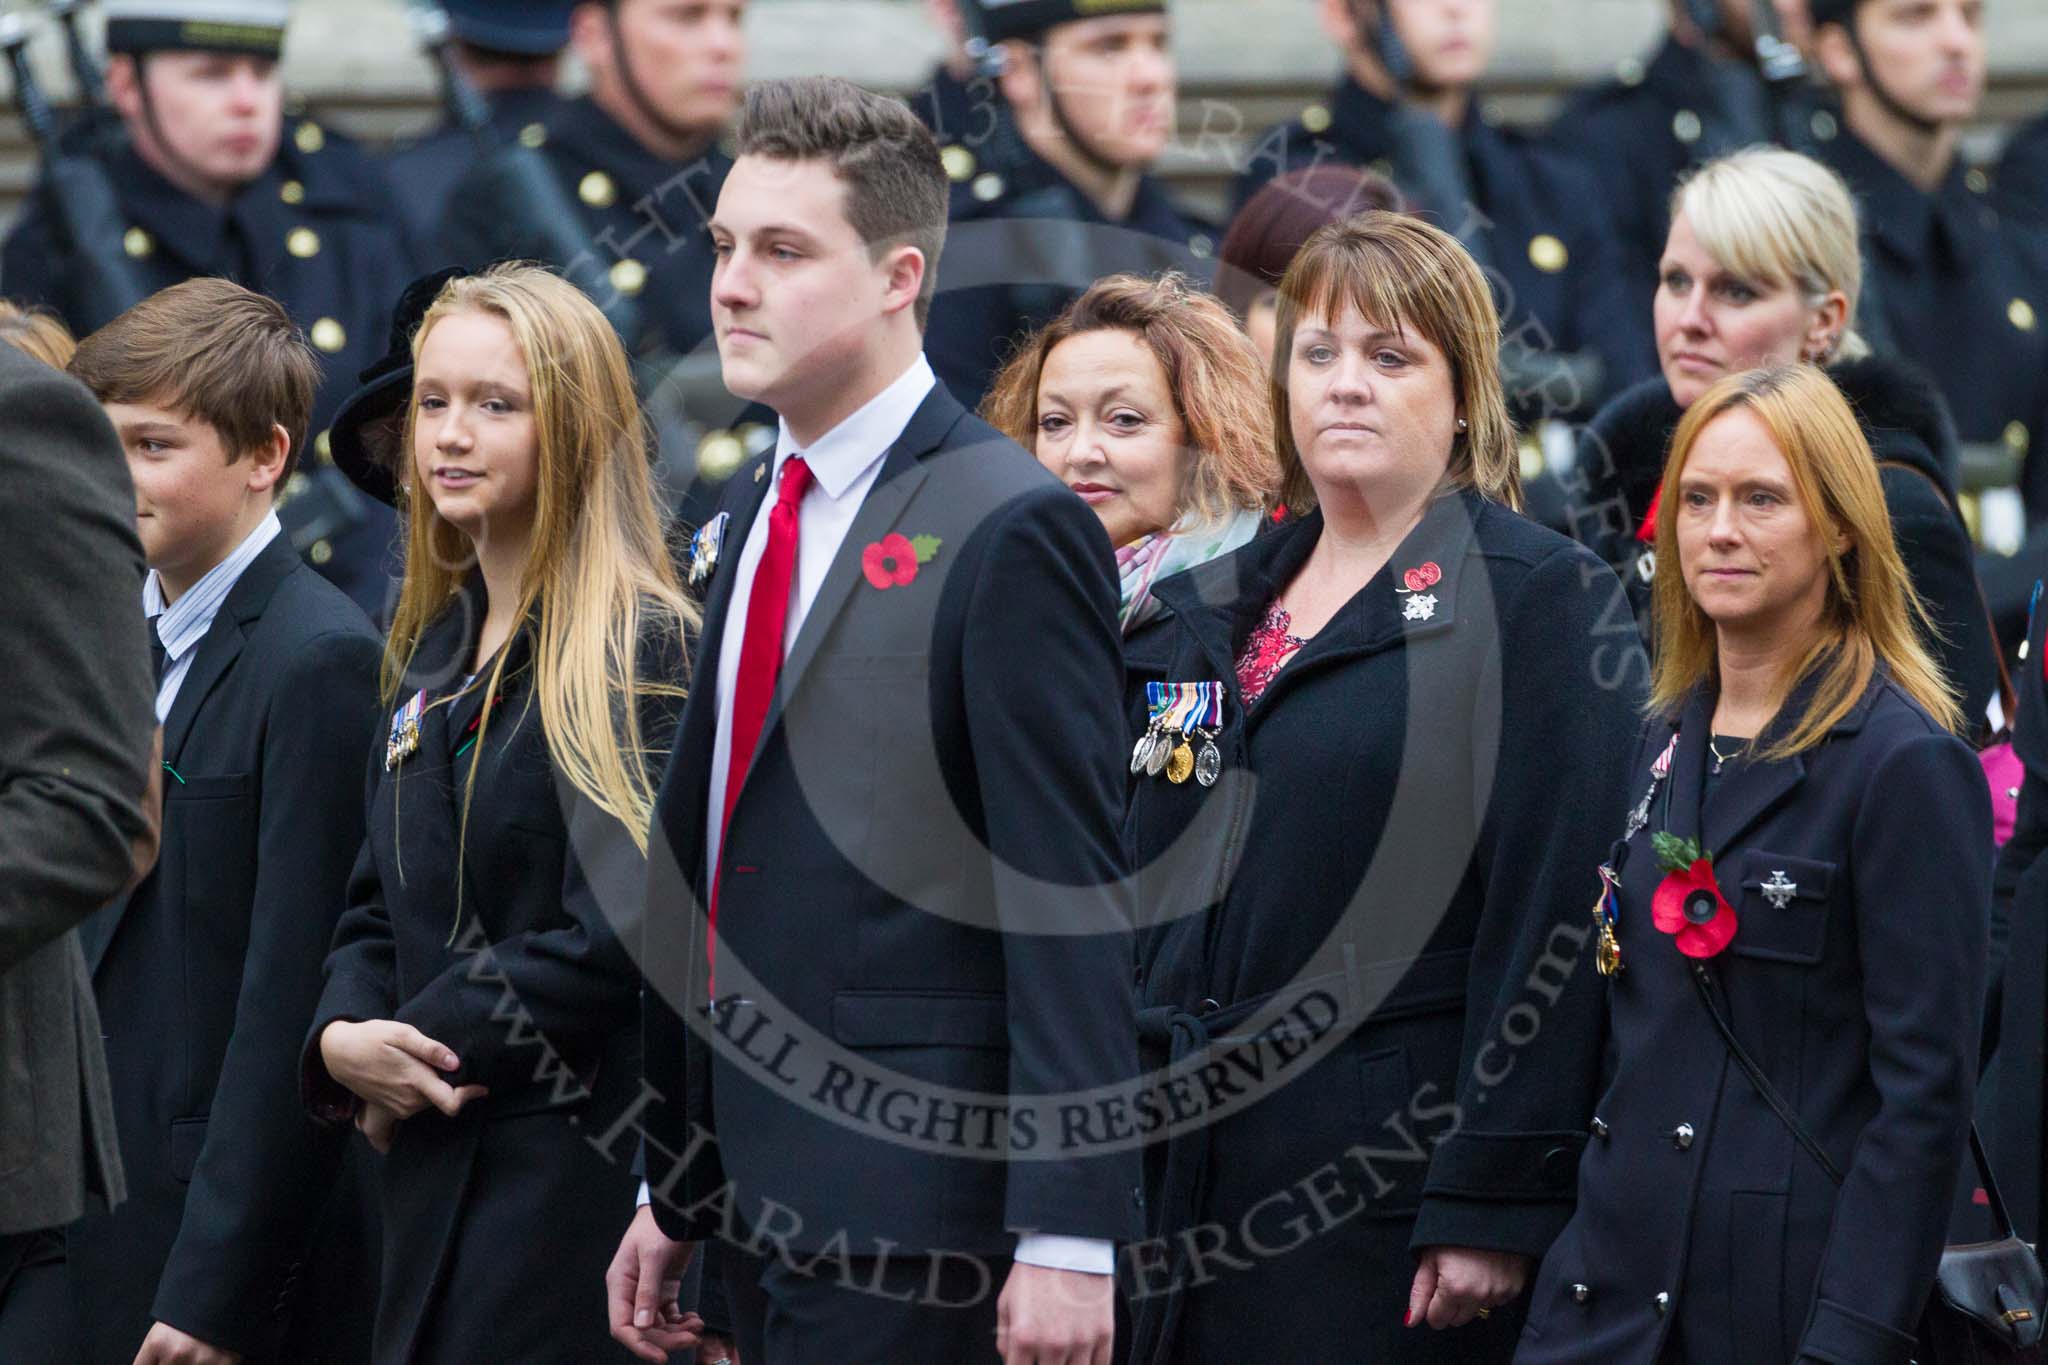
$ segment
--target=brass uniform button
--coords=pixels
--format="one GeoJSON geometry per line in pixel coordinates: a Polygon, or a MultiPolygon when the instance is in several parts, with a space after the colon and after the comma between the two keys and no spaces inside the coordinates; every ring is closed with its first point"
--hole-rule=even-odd
{"type": "Polygon", "coordinates": [[[323,538],[315,542],[310,548],[309,557],[314,565],[323,566],[333,559],[333,549],[330,542],[323,538]]]}
{"type": "Polygon", "coordinates": [[[292,256],[302,259],[309,259],[317,255],[321,248],[320,238],[314,230],[301,226],[288,233],[286,240],[286,249],[292,256]]]}
{"type": "Polygon", "coordinates": [[[303,493],[308,483],[308,477],[303,471],[295,471],[286,482],[285,486],[282,492],[282,498],[287,501],[298,496],[303,493]]]}
{"type": "Polygon", "coordinates": [[[1300,119],[1302,127],[1312,134],[1320,134],[1327,131],[1331,126],[1333,121],[1331,112],[1326,106],[1319,104],[1311,104],[1303,109],[1300,119]]]}
{"type": "Polygon", "coordinates": [[[627,258],[617,261],[611,268],[607,275],[613,287],[627,297],[637,296],[646,286],[648,275],[647,267],[635,259],[627,258]]]}
{"type": "Polygon", "coordinates": [[[1188,244],[1190,253],[1197,259],[1208,259],[1213,253],[1215,245],[1212,238],[1208,234],[1198,233],[1190,237],[1188,244]]]}
{"type": "Polygon", "coordinates": [[[994,172],[987,172],[975,178],[970,188],[974,197],[984,203],[990,203],[1002,197],[1006,188],[1003,178],[994,172]]]}
{"type": "Polygon", "coordinates": [[[309,332],[309,339],[316,348],[323,352],[331,354],[340,352],[347,344],[346,332],[341,323],[330,317],[322,317],[315,322],[309,332]]]}
{"type": "Polygon", "coordinates": [[[2020,331],[2029,332],[2033,331],[2038,323],[2035,310],[2029,301],[2023,298],[2014,298],[2009,305],[2007,315],[2012,325],[2020,331]]]}
{"type": "Polygon", "coordinates": [[[714,430],[706,434],[700,441],[697,448],[697,470],[699,477],[709,482],[722,482],[731,476],[745,458],[745,450],[738,437],[728,430],[714,430]]]}
{"type": "Polygon", "coordinates": [[[323,465],[333,465],[333,458],[331,448],[331,429],[323,429],[316,437],[313,443],[314,452],[319,463],[323,465]]]}
{"type": "Polygon", "coordinates": [[[534,122],[523,126],[518,135],[518,139],[522,146],[537,150],[546,144],[548,135],[544,123],[534,122]]]}
{"type": "Polygon", "coordinates": [[[2002,433],[2002,439],[2007,448],[2017,456],[2024,456],[2030,448],[2030,430],[2024,422],[2016,420],[2007,424],[2002,433]]]}
{"type": "Polygon", "coordinates": [[[1391,161],[1385,158],[1374,159],[1368,166],[1367,169],[1384,179],[1391,181],[1395,178],[1391,161]]]}
{"type": "Polygon", "coordinates": [[[280,187],[280,198],[282,202],[292,205],[297,205],[303,202],[305,197],[305,189],[303,183],[297,180],[285,180],[280,187]]]}
{"type": "Polygon", "coordinates": [[[955,183],[965,183],[975,175],[978,168],[978,162],[973,152],[963,146],[955,144],[944,147],[941,153],[942,163],[951,181],[955,183]]]}
{"type": "Polygon", "coordinates": [[[325,144],[324,131],[316,121],[306,120],[298,125],[294,132],[294,143],[300,152],[309,155],[315,154],[322,150],[325,144]]]}
{"type": "Polygon", "coordinates": [[[1529,259],[1534,266],[1545,273],[1555,274],[1564,270],[1569,261],[1569,251],[1558,237],[1544,232],[1531,239],[1528,249],[1529,259]]]}
{"type": "Polygon", "coordinates": [[[1701,120],[1697,113],[1689,109],[1682,109],[1673,117],[1672,128],[1674,136],[1681,142],[1689,145],[1697,141],[1702,135],[1703,127],[1701,120]]]}
{"type": "Polygon", "coordinates": [[[123,235],[122,243],[125,253],[130,257],[136,259],[146,259],[152,255],[155,248],[154,239],[148,231],[140,227],[130,227],[123,235]]]}
{"type": "Polygon", "coordinates": [[[733,429],[734,434],[741,442],[748,456],[758,455],[773,449],[777,435],[776,428],[760,423],[744,423],[733,429]]]}
{"type": "Polygon", "coordinates": [[[1836,116],[1830,111],[1824,109],[1815,111],[1812,115],[1809,122],[1810,129],[1816,139],[1823,143],[1832,141],[1839,135],[1839,125],[1836,116]]]}
{"type": "Polygon", "coordinates": [[[1966,172],[1965,179],[1966,187],[1974,193],[1981,195],[1987,193],[1990,188],[1990,178],[1981,168],[1973,168],[1966,172]]]}
{"type": "Polygon", "coordinates": [[[610,177],[602,171],[592,170],[579,181],[578,194],[582,202],[591,207],[599,209],[609,208],[616,202],[617,194],[616,185],[610,177]]]}
{"type": "Polygon", "coordinates": [[[1616,65],[1615,79],[1623,86],[1632,88],[1641,84],[1646,76],[1646,69],[1639,59],[1631,57],[1624,59],[1616,65]]]}
{"type": "Polygon", "coordinates": [[[1506,109],[1496,100],[1487,100],[1482,103],[1480,110],[1482,122],[1491,127],[1499,127],[1507,122],[1506,109]]]}

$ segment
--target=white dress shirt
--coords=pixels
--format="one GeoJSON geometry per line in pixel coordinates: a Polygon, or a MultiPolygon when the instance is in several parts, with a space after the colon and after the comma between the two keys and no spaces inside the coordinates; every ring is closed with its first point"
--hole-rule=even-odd
{"type": "MultiPolygon", "coordinates": [[[[935,386],[935,375],[922,353],[905,373],[868,403],[805,450],[798,451],[787,423],[780,423],[775,453],[765,481],[769,490],[731,572],[738,574],[723,625],[716,682],[717,721],[706,811],[706,869],[717,869],[721,852],[726,784],[732,744],[730,719],[753,580],[767,546],[769,518],[785,462],[801,453],[814,478],[799,508],[798,550],[793,595],[784,630],[785,658],[859,510],[881,470],[886,456],[935,386]]],[[[1015,1259],[1028,1264],[1107,1275],[1114,1271],[1114,1247],[1108,1240],[1030,1234],[1019,1239],[1015,1259]]],[[[648,1203],[649,1191],[643,1183],[640,1202],[648,1203]]]]}
{"type": "Polygon", "coordinates": [[[224,559],[166,608],[160,576],[152,568],[143,584],[143,610],[166,653],[166,663],[156,699],[156,715],[160,724],[167,718],[195,656],[196,647],[210,629],[221,605],[244,571],[281,531],[281,523],[274,510],[224,559]]]}

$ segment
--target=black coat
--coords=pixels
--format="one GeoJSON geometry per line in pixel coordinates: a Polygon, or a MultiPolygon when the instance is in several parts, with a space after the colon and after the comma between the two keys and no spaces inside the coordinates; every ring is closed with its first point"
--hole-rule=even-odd
{"type": "MultiPolygon", "coordinates": [[[[1941,1251],[1970,1116],[1984,975],[1992,848],[1987,790],[1976,757],[1881,674],[1829,735],[1802,755],[1769,764],[1736,760],[1701,805],[1713,697],[1698,695],[1684,708],[1671,775],[1619,859],[1621,972],[1608,991],[1613,1071],[1579,1175],[1578,1210],[1543,1263],[1517,1365],[1655,1365],[1675,1347],[1687,1365],[1744,1365],[1812,1358],[1848,1365],[1906,1365],[1941,1251]],[[1662,878],[1650,840],[1660,830],[1700,838],[1739,922],[1732,942],[1706,969],[1736,1036],[1847,1179],[1838,1188],[1736,1066],[1695,987],[1691,962],[1652,922],[1651,900],[1662,878]]],[[[1663,720],[1650,726],[1627,772],[1639,791],[1675,729],[1663,720]]],[[[1781,715],[1799,715],[1811,687],[1797,689],[1781,715]]]]}
{"type": "Polygon", "coordinates": [[[1204,1073],[1191,1124],[1152,1152],[1147,1177],[1159,1238],[1219,1224],[1228,1234],[1181,1312],[1161,1293],[1166,1269],[1140,1283],[1135,1362],[1249,1360],[1504,1361],[1514,1341],[1518,1312],[1445,1333],[1401,1328],[1418,1248],[1440,1244],[1541,1254],[1570,1214],[1573,1177],[1600,1074],[1600,1010],[1589,917],[1607,822],[1624,802],[1621,773],[1647,671],[1632,627],[1609,609],[1619,585],[1586,550],[1467,492],[1439,498],[1383,571],[1283,668],[1247,716],[1234,663],[1253,625],[1306,561],[1323,528],[1319,512],[1156,588],[1170,614],[1131,641],[1131,719],[1143,733],[1145,683],[1224,680],[1223,778],[1214,788],[1139,776],[1128,821],[1141,875],[1140,1007],[1148,1066],[1175,1060],[1204,1073]],[[1396,589],[1403,574],[1429,561],[1442,569],[1426,616],[1396,589]],[[1287,1057],[1313,1020],[1329,1029],[1333,1047],[1305,1063],[1287,1057]],[[1265,1050],[1246,1041],[1276,1009],[1295,1040],[1265,1050]],[[1248,1086],[1257,1103],[1226,1107],[1262,1060],[1277,1086],[1248,1086]]]}
{"type": "MultiPolygon", "coordinates": [[[[964,406],[978,407],[1009,354],[1030,334],[1051,321],[1098,279],[1122,271],[1148,276],[1175,269],[1205,288],[1214,275],[1215,230],[1175,203],[1162,182],[1149,175],[1142,179],[1129,215],[1110,221],[1092,200],[1024,144],[1004,106],[999,106],[988,137],[975,152],[974,169],[952,187],[948,240],[941,262],[925,347],[938,376],[964,406]]],[[[954,153],[954,168],[966,167],[954,153]]]]}
{"type": "Polygon", "coordinates": [[[2048,220],[2048,114],[2043,114],[2015,130],[2004,148],[1996,173],[1996,184],[2003,206],[2007,211],[2041,220],[2048,220]]]}
{"type": "Polygon", "coordinates": [[[1901,356],[1928,371],[1947,402],[1962,440],[2003,444],[2024,457],[2020,483],[2032,525],[2048,519],[2048,352],[2048,231],[2000,214],[1959,162],[1935,192],[1923,192],[1847,131],[1824,147],[1828,162],[1843,175],[1858,198],[1864,221],[1864,257],[1876,308],[1901,356]]]}
{"type": "MultiPolygon", "coordinates": [[[[1021,1231],[1121,1240],[1139,1229],[1135,1144],[1068,1130],[1047,1100],[1115,1084],[1133,1075],[1130,912],[1119,832],[1124,754],[1114,562],[1098,520],[1023,452],[936,386],[886,457],[799,631],[721,846],[714,1006],[707,1007],[703,945],[708,777],[719,722],[715,689],[700,685],[688,703],[656,814],[663,835],[643,950],[647,1084],[656,1100],[643,1119],[658,1219],[672,1238],[763,1229],[798,1252],[852,1254],[1009,1256],[1021,1231]],[[939,540],[912,582],[878,591],[862,573],[864,550],[891,532],[939,540]]],[[[774,483],[765,460],[730,481],[722,563],[709,581],[699,678],[714,679],[741,548],[774,483]]]]}
{"type": "Polygon", "coordinates": [[[1991,1049],[1978,1092],[1979,1127],[2006,1201],[2024,1239],[2035,1241],[2048,1218],[2048,1107],[2043,1078],[2048,1078],[2048,860],[2041,855],[2048,850],[2048,688],[2044,688],[2044,633],[2048,633],[2048,614],[2036,611],[2029,623],[2028,650],[2016,679],[2018,695],[2012,745],[2024,768],[2014,832],[2000,851],[1995,870],[1986,1030],[1991,1049]]]}
{"type": "MultiPolygon", "coordinates": [[[[392,307],[415,273],[415,244],[402,230],[380,171],[353,143],[310,119],[288,123],[278,158],[223,209],[204,203],[172,185],[124,145],[106,155],[126,226],[122,243],[104,249],[126,250],[151,293],[195,277],[221,275],[278,300],[307,334],[321,361],[322,380],[313,407],[299,473],[319,482],[319,503],[339,503],[332,513],[293,509],[294,490],[280,502],[280,513],[318,571],[342,588],[373,618],[383,611],[393,571],[391,512],[368,498],[357,498],[326,456],[326,429],[363,369],[384,354],[392,307]]],[[[41,192],[30,197],[0,253],[0,293],[13,300],[50,306],[82,335],[74,284],[78,270],[41,192]]]]}
{"type": "MultiPolygon", "coordinates": [[[[1538,140],[1488,121],[1477,102],[1458,134],[1476,212],[1485,220],[1474,241],[1492,271],[1505,334],[1537,351],[1582,352],[1597,358],[1603,371],[1600,389],[1586,392],[1550,371],[1522,379],[1528,389],[1510,393],[1519,408],[1545,415],[1590,414],[1604,398],[1654,371],[1649,308],[1631,309],[1615,240],[1594,183],[1580,166],[1538,140]]],[[[1253,145],[1232,189],[1234,212],[1280,173],[1330,162],[1374,169],[1401,182],[1391,106],[1348,79],[1294,123],[1271,129],[1253,145]]],[[[1463,231],[1461,222],[1438,222],[1449,231],[1463,231]]]]}
{"type": "MultiPolygon", "coordinates": [[[[1984,737],[1986,709],[1998,690],[1997,647],[1977,573],[1971,538],[1954,495],[1957,438],[1946,404],[1925,375],[1907,362],[1872,357],[1835,364],[1827,370],[1854,408],[1875,456],[1897,547],[1938,632],[1925,642],[1957,690],[1974,737],[1984,737]]],[[[1581,501],[1572,509],[1571,530],[1621,574],[1646,645],[1651,639],[1654,575],[1664,568],[1636,534],[1661,482],[1672,436],[1683,413],[1659,377],[1638,386],[1606,406],[1580,434],[1578,461],[1581,501]]]]}
{"type": "MultiPolygon", "coordinates": [[[[446,120],[420,136],[393,147],[380,163],[391,188],[393,202],[412,240],[418,243],[422,264],[433,269],[443,264],[440,235],[447,209],[463,179],[477,159],[477,140],[465,129],[446,120]]],[[[548,120],[559,111],[564,101],[549,88],[512,89],[487,94],[492,136],[505,139],[524,138],[528,145],[545,144],[548,120]]]]}
{"type": "Polygon", "coordinates": [[[303,565],[280,535],[246,567],[200,643],[165,726],[166,795],[161,858],[133,894],[97,913],[81,931],[100,1007],[130,1200],[112,1213],[91,1215],[67,1231],[68,1267],[84,1313],[80,1361],[129,1365],[154,1319],[255,1359],[354,1363],[368,1343],[369,1314],[360,1292],[373,1267],[362,1257],[363,1190],[352,1180],[341,1181],[343,1145],[291,1103],[300,1043],[320,992],[320,971],[363,829],[354,769],[368,751],[377,720],[375,689],[381,644],[359,609],[303,565]]]}
{"type": "MultiPolygon", "coordinates": [[[[465,833],[461,814],[484,687],[426,711],[416,752],[386,773],[382,745],[370,768],[366,831],[301,1063],[304,1101],[317,1116],[344,1120],[356,1106],[320,1063],[319,1033],[334,1020],[399,1019],[449,1047],[462,1061],[450,1084],[484,1083],[491,1092],[450,1120],[431,1108],[401,1123],[377,1170],[385,1225],[374,1357],[380,1363],[488,1360],[537,1364],[627,1358],[608,1338],[601,1277],[631,1215],[636,1185],[629,1156],[597,1149],[585,1137],[610,1126],[630,1102],[639,1077],[633,1022],[638,976],[624,943],[634,937],[646,864],[622,826],[570,789],[551,763],[531,682],[531,631],[512,637],[505,683],[484,737],[465,833]]],[[[476,579],[426,632],[401,692],[447,696],[467,673],[486,602],[476,579]]],[[[661,754],[673,729],[673,703],[648,701],[638,717],[644,745],[661,754]]],[[[676,681],[684,675],[679,641],[643,650],[642,670],[676,681]]]]}

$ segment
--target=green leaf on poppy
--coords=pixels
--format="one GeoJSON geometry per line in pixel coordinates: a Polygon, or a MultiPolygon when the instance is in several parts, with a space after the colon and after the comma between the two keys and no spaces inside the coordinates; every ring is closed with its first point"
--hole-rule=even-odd
{"type": "Polygon", "coordinates": [[[936,555],[942,544],[941,538],[928,534],[923,534],[909,538],[916,556],[917,563],[921,565],[929,563],[936,555]]]}
{"type": "Polygon", "coordinates": [[[1678,837],[1665,830],[1653,834],[1653,845],[1660,867],[1667,872],[1684,873],[1705,856],[1696,839],[1678,837]]]}

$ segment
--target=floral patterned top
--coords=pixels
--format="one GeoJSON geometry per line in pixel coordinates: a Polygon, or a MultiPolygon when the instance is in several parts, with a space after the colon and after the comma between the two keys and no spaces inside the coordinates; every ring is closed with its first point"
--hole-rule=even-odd
{"type": "Polygon", "coordinates": [[[1291,615],[1276,598],[1252,630],[1237,661],[1237,671],[1243,707],[1249,708],[1257,702],[1277,674],[1306,641],[1290,633],[1291,615]]]}

